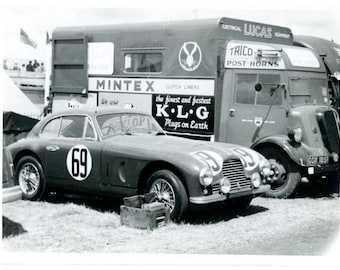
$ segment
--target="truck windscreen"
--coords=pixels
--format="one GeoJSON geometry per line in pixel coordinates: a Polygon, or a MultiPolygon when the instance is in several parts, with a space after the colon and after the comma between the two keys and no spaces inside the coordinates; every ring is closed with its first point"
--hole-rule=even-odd
{"type": "Polygon", "coordinates": [[[289,87],[290,97],[292,105],[316,104],[323,105],[329,105],[330,100],[329,99],[326,79],[316,78],[311,78],[289,77],[289,87]]]}

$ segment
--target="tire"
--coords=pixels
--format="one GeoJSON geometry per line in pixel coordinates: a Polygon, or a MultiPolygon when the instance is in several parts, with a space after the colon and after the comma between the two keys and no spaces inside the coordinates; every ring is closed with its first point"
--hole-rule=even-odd
{"type": "Polygon", "coordinates": [[[297,166],[292,162],[288,156],[279,149],[275,148],[265,148],[258,150],[258,151],[271,161],[273,172],[274,170],[278,180],[270,184],[272,188],[264,196],[275,198],[293,198],[296,194],[300,185],[301,181],[301,174],[297,166]]]}
{"type": "Polygon", "coordinates": [[[20,187],[23,193],[23,198],[34,201],[39,200],[43,197],[46,187],[46,182],[43,170],[41,165],[35,158],[30,156],[27,156],[20,159],[16,167],[16,180],[20,187]]]}
{"type": "Polygon", "coordinates": [[[177,222],[183,219],[188,209],[188,197],[187,193],[183,184],[177,176],[172,172],[166,169],[157,171],[151,175],[146,184],[145,189],[144,188],[145,193],[149,193],[153,192],[157,194],[157,200],[165,203],[170,210],[170,216],[171,220],[177,222]]]}

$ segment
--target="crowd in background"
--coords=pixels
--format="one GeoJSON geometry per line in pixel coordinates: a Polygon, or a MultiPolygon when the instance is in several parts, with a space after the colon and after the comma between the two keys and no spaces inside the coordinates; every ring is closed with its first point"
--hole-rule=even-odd
{"type": "Polygon", "coordinates": [[[19,66],[18,62],[14,62],[12,66],[10,67],[8,64],[7,59],[3,60],[3,69],[6,70],[13,70],[22,71],[33,72],[37,72],[44,73],[45,71],[45,67],[43,62],[40,63],[36,60],[30,60],[29,59],[28,64],[21,64],[23,65],[19,66]]]}

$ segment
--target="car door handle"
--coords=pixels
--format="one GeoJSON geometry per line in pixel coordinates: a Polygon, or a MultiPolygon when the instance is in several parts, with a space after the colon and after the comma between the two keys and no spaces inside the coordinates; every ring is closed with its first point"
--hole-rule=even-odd
{"type": "Polygon", "coordinates": [[[59,146],[55,145],[50,145],[46,147],[47,150],[53,152],[55,152],[59,150],[60,149],[59,146]]]}

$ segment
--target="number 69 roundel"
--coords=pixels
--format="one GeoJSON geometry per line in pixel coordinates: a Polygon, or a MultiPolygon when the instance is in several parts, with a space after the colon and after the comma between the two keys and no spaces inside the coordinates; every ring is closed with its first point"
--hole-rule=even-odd
{"type": "Polygon", "coordinates": [[[91,171],[92,167],[92,159],[91,154],[88,148],[84,145],[76,145],[70,149],[67,155],[67,161],[66,161],[69,174],[76,180],[81,181],[85,180],[89,175],[91,171]]]}

